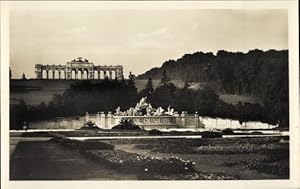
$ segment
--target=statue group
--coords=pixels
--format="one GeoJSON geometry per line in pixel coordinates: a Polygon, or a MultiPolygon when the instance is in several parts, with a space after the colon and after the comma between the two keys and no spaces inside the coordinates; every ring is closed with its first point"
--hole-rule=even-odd
{"type": "Polygon", "coordinates": [[[117,116],[172,116],[176,113],[172,107],[171,109],[170,105],[166,110],[161,107],[155,108],[153,108],[151,104],[146,102],[147,98],[148,97],[143,97],[136,105],[135,107],[131,107],[127,110],[122,112],[119,106],[118,109],[117,107],[115,114],[117,116]]]}

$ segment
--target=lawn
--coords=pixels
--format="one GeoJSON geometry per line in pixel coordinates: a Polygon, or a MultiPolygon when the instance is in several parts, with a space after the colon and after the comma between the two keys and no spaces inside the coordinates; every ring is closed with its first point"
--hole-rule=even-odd
{"type": "Polygon", "coordinates": [[[261,137],[259,138],[213,138],[191,139],[124,139],[102,140],[95,140],[77,141],[59,138],[53,139],[52,141],[72,150],[77,151],[85,157],[98,163],[106,165],[108,169],[118,170],[129,174],[136,173],[138,179],[145,180],[163,180],[167,179],[184,180],[209,180],[244,179],[289,179],[289,143],[281,137],[261,137]]]}

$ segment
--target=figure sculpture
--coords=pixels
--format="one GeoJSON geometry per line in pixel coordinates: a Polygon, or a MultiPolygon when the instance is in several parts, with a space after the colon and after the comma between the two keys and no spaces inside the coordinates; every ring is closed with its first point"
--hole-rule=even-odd
{"type": "Polygon", "coordinates": [[[120,116],[164,116],[162,115],[170,116],[174,115],[174,109],[169,106],[168,107],[166,112],[162,107],[158,107],[157,109],[153,108],[151,104],[146,102],[147,98],[148,97],[142,97],[140,101],[136,103],[135,107],[131,107],[127,110],[123,112],[119,109],[121,108],[119,106],[115,111],[115,115],[120,116]]]}

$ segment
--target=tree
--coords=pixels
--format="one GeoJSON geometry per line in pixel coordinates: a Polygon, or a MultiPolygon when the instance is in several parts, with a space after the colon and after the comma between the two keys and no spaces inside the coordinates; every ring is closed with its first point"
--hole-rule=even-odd
{"type": "Polygon", "coordinates": [[[10,116],[10,128],[13,129],[22,129],[22,125],[24,121],[28,122],[28,107],[23,99],[20,99],[19,104],[15,105],[11,105],[10,116]]]}
{"type": "Polygon", "coordinates": [[[151,98],[150,102],[155,106],[160,106],[164,108],[166,108],[170,105],[174,107],[175,95],[176,89],[177,89],[175,85],[172,83],[168,83],[170,84],[167,84],[157,87],[154,92],[151,98]]]}
{"type": "Polygon", "coordinates": [[[128,77],[129,78],[128,83],[128,85],[133,86],[135,85],[135,76],[136,75],[132,74],[131,70],[128,77]]]}
{"type": "Polygon", "coordinates": [[[27,79],[24,73],[22,75],[22,80],[27,80],[27,79]]]}
{"type": "Polygon", "coordinates": [[[201,90],[197,90],[197,92],[193,99],[194,103],[194,110],[198,111],[199,113],[199,114],[211,116],[214,115],[215,110],[219,97],[212,89],[208,88],[205,88],[201,90]]]}
{"type": "Polygon", "coordinates": [[[165,69],[162,73],[162,76],[160,82],[161,85],[165,85],[169,84],[170,80],[170,79],[167,75],[167,73],[165,69]]]}
{"type": "Polygon", "coordinates": [[[145,97],[145,95],[148,99],[149,100],[154,91],[152,79],[153,78],[149,77],[144,89],[138,94],[142,97],[145,97]]]}

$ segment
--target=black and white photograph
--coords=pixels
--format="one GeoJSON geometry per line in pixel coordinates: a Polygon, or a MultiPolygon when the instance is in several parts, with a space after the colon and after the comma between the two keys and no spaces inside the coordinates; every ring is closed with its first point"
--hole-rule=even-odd
{"type": "Polygon", "coordinates": [[[296,94],[292,82],[299,84],[298,80],[291,80],[291,70],[299,69],[299,61],[291,58],[295,52],[290,42],[291,14],[286,6],[270,8],[254,8],[241,3],[237,6],[201,7],[198,3],[191,9],[191,2],[184,6],[176,6],[184,2],[148,2],[144,4],[135,2],[87,2],[20,2],[10,4],[6,29],[7,53],[5,73],[1,64],[1,78],[6,77],[6,96],[1,92],[1,121],[7,120],[1,123],[1,135],[7,136],[7,177],[9,181],[192,181],[218,181],[222,180],[243,181],[272,180],[289,181],[295,164],[291,164],[292,154],[291,139],[294,129],[299,126],[291,109],[300,103],[290,96],[296,94]]]}

